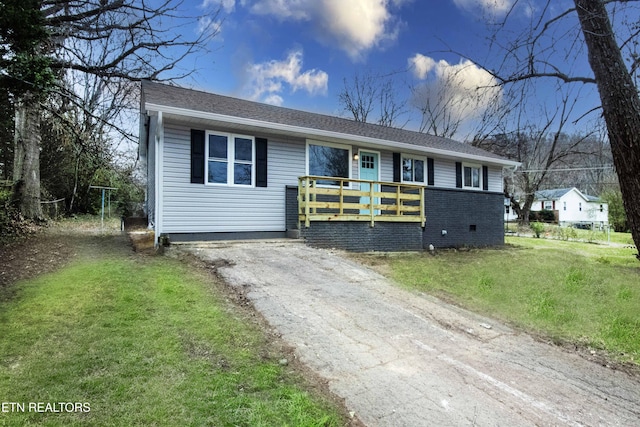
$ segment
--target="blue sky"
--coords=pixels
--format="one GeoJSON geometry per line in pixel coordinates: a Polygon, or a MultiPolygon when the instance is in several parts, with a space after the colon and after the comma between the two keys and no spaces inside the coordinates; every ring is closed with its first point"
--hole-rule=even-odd
{"type": "MultiPolygon", "coordinates": [[[[190,4],[196,14],[220,7],[219,14],[200,21],[194,32],[209,27],[219,32],[212,42],[210,53],[196,58],[194,75],[178,83],[184,86],[288,107],[348,117],[340,108],[337,96],[344,86],[343,80],[352,78],[356,73],[393,74],[400,97],[409,98],[409,87],[442,80],[458,71],[455,86],[447,89],[448,96],[466,98],[474,88],[495,83],[491,76],[473,62],[451,52],[461,52],[478,62],[491,65],[497,60],[488,49],[489,23],[500,21],[509,12],[509,23],[515,28],[529,21],[541,1],[520,1],[512,10],[513,0],[199,0],[190,4]]],[[[472,119],[492,104],[488,99],[479,99],[459,113],[472,119]]],[[[587,100],[582,109],[586,111],[595,101],[595,87],[581,94],[587,100]]],[[[416,129],[421,123],[415,112],[408,114],[406,128],[416,129]]],[[[569,8],[573,2],[560,0],[552,3],[551,13],[569,8]]],[[[548,82],[537,91],[541,99],[554,91],[554,85],[548,82]]],[[[590,76],[590,70],[586,69],[579,72],[590,76]]],[[[577,67],[587,67],[585,61],[577,67]]],[[[462,131],[457,137],[464,138],[462,131]]],[[[501,96],[494,91],[493,96],[501,96]]]]}

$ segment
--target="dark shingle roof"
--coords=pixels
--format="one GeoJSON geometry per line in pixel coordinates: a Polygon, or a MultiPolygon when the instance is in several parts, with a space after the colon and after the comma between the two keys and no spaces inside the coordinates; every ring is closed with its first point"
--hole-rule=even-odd
{"type": "Polygon", "coordinates": [[[303,128],[335,132],[356,137],[364,137],[394,142],[405,143],[437,150],[444,150],[463,155],[478,156],[509,163],[513,163],[502,157],[478,148],[450,139],[413,131],[388,127],[326,115],[281,107],[220,95],[147,81],[142,81],[143,101],[147,103],[190,110],[199,111],[303,128]]]}
{"type": "MultiPolygon", "coordinates": [[[[535,200],[558,200],[575,187],[570,188],[554,189],[542,190],[535,192],[535,200]]],[[[592,202],[596,202],[600,201],[600,198],[593,196],[580,192],[580,193],[587,201],[592,202]]]]}
{"type": "Polygon", "coordinates": [[[535,193],[535,200],[557,200],[573,189],[571,188],[565,188],[561,189],[557,189],[541,190],[535,193]]]}

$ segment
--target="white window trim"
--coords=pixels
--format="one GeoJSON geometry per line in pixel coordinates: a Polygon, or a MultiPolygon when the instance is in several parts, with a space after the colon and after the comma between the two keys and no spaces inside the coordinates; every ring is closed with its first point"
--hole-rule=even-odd
{"type": "MultiPolygon", "coordinates": [[[[328,142],[316,140],[307,139],[305,149],[305,174],[310,177],[309,166],[309,145],[327,146],[335,148],[348,150],[348,154],[349,174],[348,178],[349,180],[353,179],[353,155],[352,151],[353,147],[349,145],[328,142]]],[[[317,186],[322,187],[335,188],[340,187],[336,185],[324,184],[320,184],[317,186]]],[[[344,186],[344,188],[351,188],[353,183],[349,182],[347,186],[344,186]]],[[[340,178],[339,176],[334,178],[340,178]]],[[[359,159],[358,164],[359,166],[359,159]]]]}
{"type": "Polygon", "coordinates": [[[418,155],[414,155],[402,153],[400,163],[400,178],[402,183],[407,183],[419,185],[427,185],[428,179],[428,165],[427,158],[418,155]],[[404,180],[403,165],[405,159],[419,160],[423,162],[423,181],[408,181],[404,180]]]}
{"type": "Polygon", "coordinates": [[[469,163],[462,163],[462,188],[467,189],[473,190],[482,191],[483,187],[483,168],[481,164],[469,163]],[[479,187],[471,186],[467,186],[465,183],[465,168],[477,168],[479,175],[479,187]]]}
{"type": "MultiPolygon", "coordinates": [[[[254,188],[256,180],[256,149],[255,136],[228,133],[208,130],[205,136],[205,184],[212,186],[235,187],[254,188]],[[215,183],[209,182],[209,163],[210,159],[209,150],[209,135],[222,136],[227,138],[227,183],[215,183]],[[236,163],[235,156],[235,138],[248,139],[252,141],[252,161],[250,162],[251,166],[251,184],[234,184],[234,167],[236,163]]],[[[238,161],[238,164],[249,164],[247,161],[238,161]]]]}

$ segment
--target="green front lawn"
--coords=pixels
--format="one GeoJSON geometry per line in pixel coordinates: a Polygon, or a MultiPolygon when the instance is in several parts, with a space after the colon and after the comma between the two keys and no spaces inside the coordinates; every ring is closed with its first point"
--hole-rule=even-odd
{"type": "Polygon", "coordinates": [[[439,251],[435,257],[428,254],[396,255],[383,257],[369,256],[367,261],[382,266],[388,275],[407,288],[429,293],[532,332],[563,342],[571,342],[607,350],[616,360],[640,363],[640,263],[635,257],[636,249],[592,244],[572,241],[509,237],[505,248],[462,251],[439,251]]]}
{"type": "Polygon", "coordinates": [[[305,380],[281,359],[287,356],[270,344],[259,326],[217,292],[211,276],[166,257],[135,257],[128,254],[88,249],[88,253],[60,271],[17,284],[17,294],[0,304],[0,401],[24,403],[26,410],[0,413],[0,425],[95,426],[330,426],[345,424],[339,410],[324,398],[305,389],[305,380]],[[51,403],[54,411],[58,402],[84,403],[83,412],[30,412],[28,404],[38,402],[51,403]]]}

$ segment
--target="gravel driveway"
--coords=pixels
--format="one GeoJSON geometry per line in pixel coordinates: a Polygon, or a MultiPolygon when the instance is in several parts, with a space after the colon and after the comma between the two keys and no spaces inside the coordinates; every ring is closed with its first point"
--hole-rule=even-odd
{"type": "Polygon", "coordinates": [[[257,241],[183,246],[173,250],[186,250],[220,266],[218,270],[229,285],[243,288],[255,307],[295,350],[302,361],[327,380],[332,391],[345,399],[347,408],[369,426],[526,426],[539,425],[640,426],[640,380],[627,374],[604,367],[558,348],[535,341],[527,335],[432,298],[399,289],[379,274],[346,258],[342,252],[314,249],[293,241],[257,241]]]}

